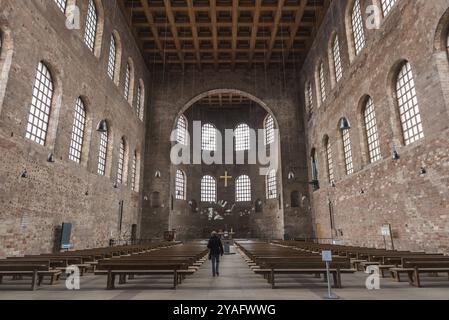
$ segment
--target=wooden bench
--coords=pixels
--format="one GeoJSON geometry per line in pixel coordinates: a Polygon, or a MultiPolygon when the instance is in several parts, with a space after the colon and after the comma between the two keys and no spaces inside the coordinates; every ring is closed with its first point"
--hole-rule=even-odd
{"type": "Polygon", "coordinates": [[[49,264],[0,264],[0,284],[2,284],[4,276],[21,277],[31,277],[31,289],[33,292],[36,288],[36,281],[38,286],[40,286],[42,282],[43,276],[50,276],[52,285],[57,277],[58,279],[62,271],[56,270],[49,270],[49,264]]]}
{"type": "Polygon", "coordinates": [[[448,273],[448,281],[449,279],[449,260],[447,261],[442,260],[438,261],[431,261],[433,260],[425,261],[419,261],[409,260],[404,262],[404,263],[401,267],[389,269],[394,279],[401,282],[400,275],[404,273],[408,275],[409,283],[414,286],[421,287],[421,280],[420,275],[424,273],[429,274],[436,273],[434,274],[443,273],[448,273]]]}

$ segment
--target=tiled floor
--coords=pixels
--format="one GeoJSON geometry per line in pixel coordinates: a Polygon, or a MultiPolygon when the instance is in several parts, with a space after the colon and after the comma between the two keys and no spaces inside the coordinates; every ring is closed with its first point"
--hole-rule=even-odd
{"type": "MultiPolygon", "coordinates": [[[[190,277],[176,290],[169,289],[173,280],[169,277],[164,279],[144,278],[138,278],[112,291],[105,290],[106,278],[102,277],[89,275],[81,278],[81,291],[69,291],[65,289],[65,281],[54,287],[45,285],[34,292],[28,291],[28,283],[18,286],[16,282],[11,287],[12,281],[6,280],[0,287],[0,300],[11,299],[56,300],[60,299],[69,300],[109,300],[113,299],[124,300],[134,299],[143,300],[298,300],[310,300],[323,299],[327,294],[327,285],[320,280],[312,276],[292,277],[277,277],[278,289],[272,290],[263,278],[254,274],[245,263],[239,254],[223,257],[220,277],[216,278],[211,277],[211,266],[209,261],[194,275],[190,277]]],[[[366,275],[360,272],[354,275],[343,275],[343,288],[333,291],[342,299],[449,299],[449,280],[447,275],[436,278],[425,278],[423,282],[425,288],[413,288],[407,282],[399,283],[394,282],[390,279],[381,279],[381,290],[370,291],[365,288],[366,275]]]]}

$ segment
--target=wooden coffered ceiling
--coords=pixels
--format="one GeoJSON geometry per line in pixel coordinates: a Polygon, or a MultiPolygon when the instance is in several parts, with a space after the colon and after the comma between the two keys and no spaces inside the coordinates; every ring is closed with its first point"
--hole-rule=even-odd
{"type": "Polygon", "coordinates": [[[257,65],[269,66],[275,64],[288,65],[301,64],[320,25],[331,0],[118,0],[130,25],[149,64],[180,67],[197,66],[198,69],[209,68],[250,68],[257,65]]]}

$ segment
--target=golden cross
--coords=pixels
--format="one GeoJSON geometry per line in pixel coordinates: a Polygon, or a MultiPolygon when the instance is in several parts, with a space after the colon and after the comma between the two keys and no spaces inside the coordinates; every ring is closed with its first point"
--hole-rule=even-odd
{"type": "Polygon", "coordinates": [[[225,181],[225,188],[229,187],[228,186],[228,179],[232,179],[232,176],[228,176],[228,172],[226,171],[225,170],[225,175],[220,177],[220,179],[224,179],[225,181]]]}

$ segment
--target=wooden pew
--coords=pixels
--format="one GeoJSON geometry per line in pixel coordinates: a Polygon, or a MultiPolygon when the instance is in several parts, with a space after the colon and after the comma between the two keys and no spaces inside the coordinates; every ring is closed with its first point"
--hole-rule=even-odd
{"type": "Polygon", "coordinates": [[[3,278],[4,276],[21,277],[31,277],[31,289],[33,292],[36,288],[36,281],[40,287],[41,283],[44,276],[49,276],[53,279],[61,274],[61,271],[55,270],[51,270],[48,261],[47,263],[41,262],[22,262],[20,263],[11,263],[13,264],[0,263],[0,284],[2,284],[3,278]]]}

